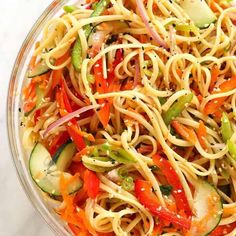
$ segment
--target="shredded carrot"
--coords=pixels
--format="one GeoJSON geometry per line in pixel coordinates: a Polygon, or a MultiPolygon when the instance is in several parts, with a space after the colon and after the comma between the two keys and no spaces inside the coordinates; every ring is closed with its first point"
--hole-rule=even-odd
{"type": "Polygon", "coordinates": [[[204,121],[200,121],[199,123],[199,127],[197,131],[197,134],[199,142],[204,150],[207,150],[207,146],[205,141],[206,139],[207,131],[206,133],[206,128],[203,122],[204,121]]]}
{"type": "Polygon", "coordinates": [[[213,12],[217,12],[218,10],[216,6],[215,0],[211,0],[209,4],[210,7],[213,12]]]}
{"type": "MultiPolygon", "coordinates": [[[[224,101],[228,98],[226,97],[222,97],[214,99],[213,99],[209,101],[206,105],[204,109],[204,112],[206,115],[213,114],[224,104],[224,101]]],[[[232,90],[236,88],[236,76],[234,76],[230,79],[229,79],[221,84],[220,86],[219,84],[219,89],[221,93],[223,92],[227,92],[232,90]]]]}
{"type": "Polygon", "coordinates": [[[62,173],[60,181],[60,186],[62,197],[65,203],[65,207],[63,210],[59,210],[59,213],[64,220],[74,226],[73,229],[77,229],[75,227],[79,227],[79,234],[77,235],[82,235],[89,236],[90,234],[95,235],[96,233],[94,229],[93,229],[88,221],[84,211],[75,204],[75,195],[69,195],[67,191],[68,186],[72,183],[78,178],[79,174],[76,174],[69,179],[70,180],[65,180],[65,179],[62,173]]]}
{"type": "Polygon", "coordinates": [[[83,155],[88,155],[94,150],[94,146],[86,146],[86,147],[74,155],[76,156],[73,157],[73,161],[78,162],[80,162],[82,158],[83,155]]]}
{"type": "Polygon", "coordinates": [[[215,86],[215,84],[217,81],[218,77],[220,73],[220,71],[217,65],[215,65],[212,67],[211,74],[211,80],[209,88],[210,92],[212,92],[215,86]]]}
{"type": "MultiPolygon", "coordinates": [[[[52,85],[52,89],[53,89],[62,81],[63,77],[63,68],[58,70],[53,70],[52,75],[53,81],[52,85]]],[[[56,60],[55,65],[56,66],[58,66],[65,62],[70,56],[70,51],[67,51],[64,55],[56,60]]]]}
{"type": "Polygon", "coordinates": [[[197,143],[196,142],[196,138],[197,139],[196,135],[193,129],[189,128],[188,128],[182,124],[175,120],[171,122],[172,126],[179,135],[180,135],[186,140],[192,143],[193,144],[197,143]]]}
{"type": "Polygon", "coordinates": [[[88,220],[84,210],[83,209],[79,209],[81,210],[77,211],[77,215],[78,217],[83,223],[85,227],[89,232],[90,233],[93,235],[96,235],[96,232],[92,227],[89,221],[88,220]]]}
{"type": "Polygon", "coordinates": [[[161,234],[162,233],[162,229],[163,225],[160,223],[159,223],[155,225],[152,233],[152,236],[156,236],[161,234]]]}

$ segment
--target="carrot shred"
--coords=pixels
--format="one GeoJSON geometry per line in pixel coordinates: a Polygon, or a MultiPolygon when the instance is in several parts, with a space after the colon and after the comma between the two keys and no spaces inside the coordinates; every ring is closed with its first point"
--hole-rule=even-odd
{"type": "Polygon", "coordinates": [[[73,158],[73,161],[78,162],[80,162],[82,158],[83,155],[88,155],[94,150],[94,146],[86,146],[85,148],[78,152],[77,152],[73,158]]]}
{"type": "Polygon", "coordinates": [[[86,236],[92,234],[92,235],[96,235],[95,231],[90,224],[83,209],[80,208],[76,206],[75,201],[75,195],[69,195],[67,191],[67,187],[77,178],[78,178],[79,174],[76,174],[69,179],[70,180],[65,180],[64,176],[62,174],[61,176],[60,183],[60,187],[62,195],[62,197],[65,203],[65,208],[59,211],[60,214],[62,219],[63,219],[70,224],[70,229],[73,224],[72,228],[77,232],[76,226],[77,227],[79,228],[79,234],[76,235],[82,235],[86,236]]]}
{"type": "MultiPolygon", "coordinates": [[[[58,70],[53,70],[52,75],[53,80],[52,85],[52,89],[53,89],[62,81],[63,77],[63,68],[58,70]]],[[[70,56],[70,51],[67,51],[64,55],[56,60],[55,65],[56,66],[58,66],[65,62],[70,56]]]]}
{"type": "Polygon", "coordinates": [[[182,124],[175,120],[171,122],[172,126],[179,135],[180,135],[186,140],[193,144],[197,143],[196,142],[196,138],[197,139],[196,135],[193,129],[189,128],[188,128],[182,124]]]}
{"type": "Polygon", "coordinates": [[[207,150],[207,146],[205,141],[206,139],[207,131],[206,133],[206,128],[203,122],[204,121],[200,121],[199,123],[199,127],[197,131],[197,134],[199,142],[204,150],[207,150]]]}
{"type": "MultiPolygon", "coordinates": [[[[226,97],[222,97],[210,100],[206,105],[204,109],[204,112],[206,115],[213,114],[225,103],[223,102],[227,99],[227,95],[226,97]]],[[[230,79],[229,79],[221,84],[219,87],[220,92],[227,92],[232,90],[236,88],[236,76],[235,76],[230,79]]]]}
{"type": "Polygon", "coordinates": [[[210,92],[212,92],[214,88],[215,84],[217,81],[218,77],[220,73],[220,71],[217,65],[215,65],[212,67],[211,74],[211,80],[209,88],[210,92]]]}

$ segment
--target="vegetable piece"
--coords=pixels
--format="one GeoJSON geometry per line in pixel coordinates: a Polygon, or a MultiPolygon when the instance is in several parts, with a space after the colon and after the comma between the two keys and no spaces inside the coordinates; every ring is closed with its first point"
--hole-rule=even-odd
{"type": "MultiPolygon", "coordinates": [[[[204,112],[206,115],[213,114],[217,111],[218,111],[221,106],[222,106],[224,102],[228,97],[227,96],[225,97],[221,97],[210,100],[206,105],[204,109],[204,112]]],[[[230,79],[229,79],[221,84],[219,85],[219,89],[221,93],[230,91],[236,88],[236,76],[234,76],[230,79]]]]}
{"type": "Polygon", "coordinates": [[[211,80],[209,88],[210,92],[212,92],[214,88],[215,84],[217,81],[218,77],[220,73],[220,71],[217,65],[213,65],[211,72],[211,80]]]}
{"type": "MultiPolygon", "coordinates": [[[[35,182],[39,187],[41,189],[49,194],[56,196],[60,196],[61,195],[60,184],[60,180],[62,176],[67,180],[69,180],[73,176],[63,170],[62,171],[58,170],[56,164],[53,162],[49,152],[47,150],[42,144],[38,143],[37,143],[33,149],[30,156],[29,163],[30,174],[35,182]]],[[[67,190],[69,194],[73,193],[77,191],[81,188],[82,184],[82,182],[79,177],[69,185],[68,186],[67,190]]]]}
{"type": "Polygon", "coordinates": [[[228,150],[232,158],[236,161],[236,145],[233,141],[229,140],[228,139],[227,144],[228,150]]]}
{"type": "Polygon", "coordinates": [[[40,107],[43,101],[44,96],[44,92],[43,89],[40,88],[40,84],[36,83],[32,81],[31,82],[27,88],[27,98],[25,95],[25,99],[23,107],[24,111],[24,115],[27,116],[36,109],[40,107]]]}
{"type": "Polygon", "coordinates": [[[56,164],[57,168],[57,170],[62,171],[63,171],[67,170],[71,163],[73,157],[76,151],[76,147],[74,143],[70,141],[61,146],[53,157],[52,159],[55,164],[56,164]]]}
{"type": "Polygon", "coordinates": [[[180,31],[187,32],[194,32],[194,33],[199,31],[199,29],[193,24],[177,24],[176,26],[175,24],[175,29],[180,31]]]}
{"type": "MultiPolygon", "coordinates": [[[[72,56],[71,54],[72,62],[72,63],[74,67],[77,71],[80,71],[82,63],[82,48],[80,38],[78,37],[76,41],[72,50],[72,56]]],[[[94,10],[90,17],[95,17],[101,15],[108,5],[109,5],[110,1],[111,0],[100,0],[96,5],[94,10]]],[[[92,26],[90,25],[86,25],[84,28],[86,38],[87,37],[88,37],[92,29],[92,26]]]]}
{"type": "Polygon", "coordinates": [[[118,162],[124,164],[135,163],[136,161],[127,151],[122,148],[117,148],[113,146],[109,146],[108,155],[109,157],[118,162]]]}
{"type": "MultiPolygon", "coordinates": [[[[77,123],[75,118],[73,118],[69,117],[71,118],[70,123],[70,125],[66,124],[67,130],[71,138],[74,142],[75,143],[78,150],[82,150],[86,145],[84,140],[80,133],[80,129],[77,123]]],[[[56,95],[56,99],[58,103],[60,109],[59,109],[61,116],[65,116],[69,114],[67,113],[72,113],[72,109],[70,104],[69,99],[66,93],[64,83],[63,85],[63,81],[62,84],[61,90],[58,91],[56,95]]]]}
{"type": "MultiPolygon", "coordinates": [[[[52,89],[54,89],[58,86],[63,82],[64,75],[63,74],[64,68],[62,68],[58,70],[53,70],[51,75],[53,80],[52,83],[52,89]]],[[[69,49],[66,53],[56,60],[55,65],[55,66],[59,66],[65,62],[70,56],[70,51],[69,49]]]]}
{"type": "Polygon", "coordinates": [[[64,131],[66,132],[61,132],[53,138],[53,139],[49,146],[48,150],[51,155],[51,156],[55,156],[54,155],[60,146],[61,146],[66,143],[69,139],[70,138],[68,132],[64,131]]]}
{"type": "Polygon", "coordinates": [[[107,167],[102,167],[86,163],[82,160],[85,167],[92,171],[99,173],[101,173],[106,172],[111,170],[113,168],[107,167]]]}
{"type": "Polygon", "coordinates": [[[193,98],[193,94],[191,93],[184,95],[179,98],[178,101],[177,101],[164,113],[163,118],[166,125],[169,125],[173,119],[180,115],[180,114],[192,100],[193,98]]]}
{"type": "Polygon", "coordinates": [[[152,191],[152,189],[150,183],[146,181],[139,179],[138,178],[135,182],[135,192],[136,196],[141,204],[143,205],[151,211],[151,213],[157,216],[162,219],[175,224],[183,228],[189,229],[191,224],[190,219],[188,219],[176,214],[161,206],[156,196],[152,191]]]}
{"type": "Polygon", "coordinates": [[[128,191],[132,191],[134,188],[134,182],[132,177],[130,176],[126,177],[125,177],[122,182],[121,185],[124,190],[128,191]]]}
{"type": "Polygon", "coordinates": [[[79,8],[75,7],[77,6],[72,5],[68,6],[70,5],[66,6],[64,6],[63,9],[66,13],[71,13],[79,8]]]}
{"type": "Polygon", "coordinates": [[[187,235],[196,236],[204,236],[209,234],[219,223],[221,219],[223,211],[223,207],[222,205],[221,198],[215,188],[207,182],[202,180],[199,180],[196,185],[196,187],[194,195],[194,201],[195,217],[193,217],[191,227],[187,235]]]}
{"type": "Polygon", "coordinates": [[[34,77],[42,75],[50,71],[52,69],[48,67],[44,60],[40,61],[39,63],[37,63],[35,67],[31,69],[28,73],[28,78],[34,78],[34,77]]]}
{"type": "Polygon", "coordinates": [[[43,89],[41,89],[39,84],[37,84],[36,87],[36,98],[37,96],[36,103],[36,109],[38,109],[41,105],[43,101],[44,96],[44,92],[43,89]]]}
{"type": "Polygon", "coordinates": [[[96,174],[92,171],[87,169],[85,172],[84,177],[84,181],[85,187],[87,191],[89,197],[93,199],[95,199],[97,196],[99,192],[99,189],[100,181],[96,174]]]}
{"type": "Polygon", "coordinates": [[[171,193],[173,189],[174,188],[170,185],[162,185],[161,184],[160,189],[163,195],[169,196],[171,193]]]}
{"type": "Polygon", "coordinates": [[[75,111],[67,114],[61,118],[49,125],[45,131],[43,135],[44,136],[45,136],[49,133],[54,129],[70,121],[76,117],[79,117],[81,114],[86,112],[90,110],[96,109],[100,107],[99,105],[88,105],[90,106],[86,106],[75,111]]]}
{"type": "Polygon", "coordinates": [[[226,141],[228,140],[232,137],[233,133],[233,129],[232,128],[231,123],[226,113],[224,112],[223,112],[221,120],[221,134],[224,142],[228,142],[226,141]]]}
{"type": "Polygon", "coordinates": [[[200,120],[199,123],[199,128],[198,126],[197,134],[199,142],[204,150],[207,150],[206,139],[207,131],[206,133],[206,128],[203,122],[203,121],[200,120]]]}
{"type": "Polygon", "coordinates": [[[141,18],[146,27],[147,30],[150,35],[151,36],[152,36],[155,42],[160,46],[161,46],[165,48],[169,47],[168,46],[166,43],[157,32],[155,28],[155,27],[150,20],[145,8],[145,7],[142,0],[136,0],[137,7],[139,11],[140,15],[141,18]]]}
{"type": "Polygon", "coordinates": [[[206,0],[181,0],[179,4],[194,23],[197,27],[201,28],[205,28],[209,26],[212,23],[216,21],[216,17],[209,7],[205,1],[206,0]],[[200,12],[201,14],[198,13],[200,12]]]}
{"type": "Polygon", "coordinates": [[[180,135],[186,140],[190,142],[190,143],[194,145],[196,143],[197,137],[193,129],[189,128],[188,128],[182,124],[175,120],[171,122],[172,127],[174,128],[176,132],[180,135]]]}
{"type": "Polygon", "coordinates": [[[236,222],[233,223],[225,225],[218,226],[211,232],[210,236],[223,236],[228,234],[232,232],[236,227],[236,222]]]}
{"type": "Polygon", "coordinates": [[[172,166],[171,165],[169,161],[160,156],[160,155],[157,154],[153,156],[153,160],[156,166],[157,165],[158,166],[166,178],[170,186],[171,185],[173,188],[172,193],[176,201],[176,204],[179,210],[183,210],[187,216],[191,216],[192,214],[191,208],[190,207],[182,185],[178,176],[176,172],[172,166]]]}
{"type": "MultiPolygon", "coordinates": [[[[104,78],[103,76],[103,72],[102,59],[100,59],[95,63],[94,68],[94,72],[96,88],[97,92],[103,94],[101,93],[105,93],[108,91],[108,87],[107,82],[104,78]]],[[[110,118],[110,107],[108,101],[105,99],[99,99],[99,104],[103,104],[103,105],[97,113],[98,115],[98,117],[104,128],[107,126],[110,118]]]]}

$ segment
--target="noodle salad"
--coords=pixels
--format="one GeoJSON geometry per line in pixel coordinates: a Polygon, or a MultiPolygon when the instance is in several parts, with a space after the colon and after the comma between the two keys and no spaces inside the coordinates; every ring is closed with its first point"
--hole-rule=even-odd
{"type": "Polygon", "coordinates": [[[36,185],[48,198],[56,201],[58,206],[53,209],[67,225],[73,235],[124,236],[128,235],[203,236],[236,235],[236,96],[236,8],[230,0],[88,0],[85,4],[79,3],[72,6],[65,6],[61,15],[48,21],[43,30],[41,39],[35,45],[35,49],[28,67],[26,82],[22,90],[22,142],[25,149],[30,150],[29,163],[29,171],[36,185]]]}

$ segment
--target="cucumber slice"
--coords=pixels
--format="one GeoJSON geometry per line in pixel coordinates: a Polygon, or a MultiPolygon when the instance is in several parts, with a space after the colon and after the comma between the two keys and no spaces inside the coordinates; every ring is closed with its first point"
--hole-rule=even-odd
{"type": "Polygon", "coordinates": [[[205,1],[206,0],[181,0],[180,3],[180,5],[194,23],[197,27],[201,28],[205,28],[209,26],[212,23],[216,21],[216,17],[210,8],[205,1]]]}
{"type": "Polygon", "coordinates": [[[57,168],[57,170],[62,171],[63,171],[67,170],[71,163],[73,157],[76,151],[76,147],[74,143],[70,141],[61,146],[56,153],[52,159],[55,164],[56,164],[57,168]]]}
{"type": "Polygon", "coordinates": [[[44,74],[51,70],[47,65],[43,59],[42,61],[37,64],[33,69],[28,72],[28,78],[33,78],[37,76],[43,75],[44,74]]]}
{"type": "MultiPolygon", "coordinates": [[[[58,170],[57,166],[52,159],[49,152],[47,150],[42,144],[38,143],[37,143],[33,149],[30,156],[29,165],[30,173],[33,179],[39,188],[43,191],[55,196],[59,196],[61,195],[60,188],[60,179],[62,175],[63,175],[65,179],[68,179],[72,177],[69,173],[64,172],[64,170],[58,170]]],[[[81,188],[82,184],[82,182],[79,178],[77,179],[68,186],[67,193],[71,194],[77,191],[81,188]]]]}
{"type": "Polygon", "coordinates": [[[210,185],[208,182],[201,180],[197,184],[194,196],[194,203],[195,217],[193,217],[191,227],[189,233],[189,235],[194,236],[205,236],[210,234],[217,226],[220,222],[222,216],[223,210],[223,204],[222,206],[221,198],[214,186],[210,185]]]}

